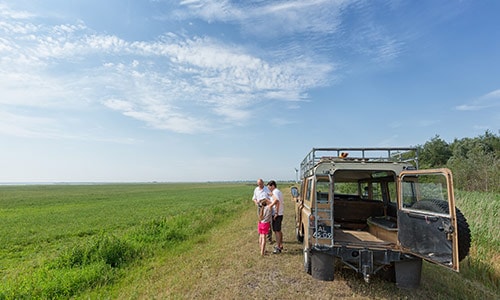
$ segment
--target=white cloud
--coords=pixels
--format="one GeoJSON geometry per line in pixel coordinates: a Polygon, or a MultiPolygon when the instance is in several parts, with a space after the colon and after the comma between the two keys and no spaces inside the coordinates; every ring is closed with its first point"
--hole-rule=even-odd
{"type": "Polygon", "coordinates": [[[196,13],[205,19],[210,22],[214,20],[228,20],[233,19],[236,17],[240,17],[243,15],[242,11],[230,4],[230,1],[224,0],[183,0],[179,4],[189,7],[192,11],[196,11],[196,13]]]}
{"type": "Polygon", "coordinates": [[[17,19],[27,19],[31,18],[35,15],[31,13],[30,12],[17,10],[12,10],[8,5],[1,3],[0,4],[0,17],[2,18],[17,19]]]}
{"type": "MultiPolygon", "coordinates": [[[[211,131],[228,123],[242,125],[251,122],[252,108],[265,101],[281,101],[290,102],[286,109],[298,109],[301,101],[308,100],[308,89],[332,84],[337,66],[329,56],[332,45],[316,51],[315,47],[323,38],[330,39],[341,28],[344,10],[355,1],[328,1],[324,0],[234,3],[230,1],[187,0],[180,3],[185,13],[210,21],[236,22],[244,31],[262,34],[305,33],[306,41],[300,45],[290,41],[280,42],[268,49],[246,48],[242,45],[228,44],[222,40],[204,36],[191,36],[168,32],[152,41],[127,40],[111,33],[103,34],[94,31],[81,21],[51,25],[36,23],[29,13],[21,13],[15,21],[11,21],[16,12],[0,15],[0,31],[4,33],[0,41],[0,90],[4,96],[0,102],[7,105],[48,106],[70,110],[76,105],[93,106],[100,105],[142,122],[152,128],[184,133],[191,133],[211,131]]],[[[389,38],[382,28],[365,32],[374,45],[367,54],[387,61],[399,56],[400,44],[396,39],[389,38]]]]}
{"type": "Polygon", "coordinates": [[[271,123],[276,125],[277,126],[284,126],[296,123],[295,121],[289,119],[279,118],[273,118],[269,121],[271,121],[271,123]]]}
{"type": "MultiPolygon", "coordinates": [[[[340,24],[338,16],[343,8],[350,3],[355,1],[345,1],[341,0],[337,1],[321,0],[299,1],[272,1],[259,3],[253,2],[245,2],[237,3],[232,1],[208,0],[190,0],[179,3],[189,8],[189,13],[210,22],[218,21],[227,22],[237,22],[247,31],[253,32],[257,35],[271,35],[296,32],[334,32],[340,24]]],[[[185,13],[184,17],[189,17],[185,13]]]]}
{"type": "Polygon", "coordinates": [[[247,120],[251,117],[251,113],[247,110],[240,109],[236,107],[226,106],[221,106],[215,109],[216,113],[224,117],[227,123],[235,123],[239,124],[243,121],[247,120]]]}
{"type": "MultiPolygon", "coordinates": [[[[235,122],[240,124],[248,120],[252,105],[267,99],[286,101],[295,101],[304,97],[305,90],[318,84],[332,68],[317,63],[293,60],[276,63],[253,55],[243,48],[224,44],[220,41],[205,37],[188,38],[169,33],[152,42],[142,41],[126,41],[113,35],[101,35],[93,33],[82,22],[51,26],[17,22],[15,34],[10,33],[0,40],[1,61],[0,86],[3,96],[0,102],[10,106],[19,105],[38,107],[72,107],[74,102],[86,105],[99,100],[106,107],[143,122],[154,128],[184,133],[192,133],[209,130],[216,127],[218,122],[235,122]]],[[[4,32],[10,30],[10,26],[4,25],[4,32]]]]}
{"type": "Polygon", "coordinates": [[[17,72],[12,70],[0,71],[0,89],[2,96],[0,99],[0,104],[12,106],[31,107],[37,108],[46,107],[59,108],[63,107],[67,108],[76,109],[82,105],[86,105],[85,99],[81,94],[81,87],[71,81],[75,78],[50,77],[38,72],[36,67],[29,71],[29,66],[25,66],[17,72]]]}
{"type": "Polygon", "coordinates": [[[61,139],[68,140],[93,141],[108,142],[113,143],[128,144],[137,143],[135,139],[124,137],[107,137],[95,132],[91,134],[87,132],[74,130],[71,132],[66,131],[63,124],[67,124],[76,121],[70,119],[73,117],[63,118],[47,114],[47,116],[38,116],[40,111],[30,112],[10,112],[3,108],[0,112],[0,135],[28,138],[44,139],[57,140],[61,139]]]}
{"type": "MultiPolygon", "coordinates": [[[[180,6],[184,6],[189,10],[181,14],[181,18],[199,18],[210,23],[218,22],[235,24],[235,28],[243,33],[251,35],[253,40],[272,41],[276,46],[272,47],[275,54],[282,52],[282,57],[302,57],[305,53],[314,60],[324,60],[333,65],[332,59],[338,52],[347,51],[358,54],[376,64],[391,62],[399,57],[405,50],[405,39],[411,38],[409,31],[401,35],[402,28],[387,27],[381,26],[377,16],[372,13],[381,4],[374,4],[369,1],[351,0],[269,1],[253,2],[220,1],[211,0],[182,1],[180,6]],[[296,35],[300,36],[300,44],[295,39],[296,35]]],[[[397,10],[399,6],[390,1],[382,4],[389,10],[397,10]]]]}
{"type": "Polygon", "coordinates": [[[500,89],[498,89],[486,94],[474,99],[468,103],[463,104],[455,107],[455,109],[463,111],[474,111],[487,109],[495,107],[500,107],[500,89]]]}
{"type": "Polygon", "coordinates": [[[5,135],[25,137],[45,137],[54,135],[55,129],[54,131],[53,126],[57,123],[53,119],[45,117],[40,117],[16,114],[4,111],[0,111],[0,134],[5,135]],[[46,128],[53,128],[49,130],[46,128]]]}

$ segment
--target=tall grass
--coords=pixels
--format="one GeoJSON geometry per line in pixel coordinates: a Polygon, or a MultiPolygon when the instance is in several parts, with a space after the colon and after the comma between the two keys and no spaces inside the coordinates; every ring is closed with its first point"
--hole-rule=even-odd
{"type": "Polygon", "coordinates": [[[482,282],[488,286],[500,292],[500,233],[499,229],[500,221],[500,193],[472,192],[466,192],[460,191],[456,193],[457,203],[457,207],[463,212],[466,217],[471,230],[472,242],[470,255],[461,263],[461,271],[464,277],[482,282]]]}
{"type": "Polygon", "coordinates": [[[465,216],[470,227],[472,240],[470,253],[460,264],[460,273],[455,273],[434,264],[424,264],[423,277],[423,284],[436,294],[445,296],[433,297],[437,299],[498,299],[500,294],[500,234],[498,230],[500,209],[500,195],[496,193],[455,191],[456,205],[465,216]]]}
{"type": "Polygon", "coordinates": [[[202,238],[207,231],[235,215],[251,193],[252,187],[242,184],[139,184],[131,185],[49,186],[0,187],[0,217],[3,225],[0,229],[0,272],[2,279],[0,286],[0,299],[39,298],[67,298],[76,296],[83,292],[112,285],[145,261],[164,251],[176,251],[180,246],[184,249],[202,238]]]}

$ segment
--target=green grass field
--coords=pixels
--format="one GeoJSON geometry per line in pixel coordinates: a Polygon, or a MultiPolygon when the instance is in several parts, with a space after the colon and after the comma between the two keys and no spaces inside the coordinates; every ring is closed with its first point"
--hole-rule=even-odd
{"type": "MultiPolygon", "coordinates": [[[[293,204],[288,202],[285,230],[288,254],[280,257],[280,261],[263,261],[258,259],[255,231],[253,223],[254,209],[250,200],[254,185],[241,183],[188,183],[182,184],[128,184],[0,186],[0,277],[0,299],[94,298],[157,298],[211,296],[222,296],[242,298],[262,295],[249,284],[262,264],[271,266],[274,272],[284,272],[282,279],[286,285],[276,291],[275,298],[287,297],[291,291],[314,297],[310,290],[315,289],[319,300],[326,294],[354,296],[358,299],[371,298],[387,299],[394,298],[420,299],[435,295],[436,299],[494,298],[500,291],[500,236],[499,231],[500,195],[491,193],[456,192],[457,205],[467,218],[473,237],[471,253],[461,264],[461,273],[457,274],[431,264],[424,265],[421,289],[407,292],[397,290],[391,283],[377,282],[366,285],[350,272],[340,271],[334,285],[311,279],[301,269],[301,246],[293,240],[293,204]],[[236,222],[241,223],[237,231],[234,226],[236,222]],[[233,244],[237,245],[238,251],[232,251],[233,244]],[[230,250],[221,254],[218,249],[230,250]],[[246,287],[250,289],[246,295],[243,291],[246,287]]],[[[289,187],[282,186],[282,190],[288,197],[289,187]]]]}
{"type": "Polygon", "coordinates": [[[126,276],[127,272],[145,260],[154,258],[160,252],[175,252],[177,248],[185,248],[203,236],[206,231],[236,214],[252,192],[254,186],[242,184],[127,184],[105,185],[52,185],[8,186],[0,187],[0,272],[2,279],[0,286],[0,298],[61,298],[73,296],[89,289],[109,288],[115,282],[126,276]]]}

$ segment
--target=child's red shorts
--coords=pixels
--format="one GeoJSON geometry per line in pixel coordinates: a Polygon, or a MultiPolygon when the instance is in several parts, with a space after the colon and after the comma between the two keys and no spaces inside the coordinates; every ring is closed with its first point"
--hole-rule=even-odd
{"type": "Polygon", "coordinates": [[[258,224],[258,230],[259,234],[267,234],[269,232],[270,226],[270,222],[264,222],[266,223],[260,222],[258,224]]]}

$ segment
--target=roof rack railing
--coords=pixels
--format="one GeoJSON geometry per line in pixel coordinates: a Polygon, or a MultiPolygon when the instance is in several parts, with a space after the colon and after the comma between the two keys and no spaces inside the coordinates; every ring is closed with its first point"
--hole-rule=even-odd
{"type": "Polygon", "coordinates": [[[395,162],[407,162],[414,163],[416,168],[418,169],[418,148],[402,147],[389,147],[387,148],[313,148],[306,156],[301,163],[300,169],[302,177],[305,177],[307,173],[311,170],[322,160],[336,160],[341,161],[345,160],[358,161],[395,162]]]}

